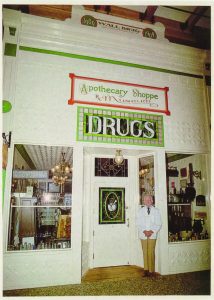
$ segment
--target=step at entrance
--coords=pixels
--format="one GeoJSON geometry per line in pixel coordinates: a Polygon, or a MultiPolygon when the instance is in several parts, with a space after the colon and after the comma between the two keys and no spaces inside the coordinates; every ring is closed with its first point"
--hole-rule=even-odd
{"type": "Polygon", "coordinates": [[[103,281],[101,280],[111,279],[115,279],[120,280],[130,278],[137,278],[142,277],[143,273],[143,268],[136,266],[117,266],[113,267],[106,267],[96,268],[88,270],[84,276],[82,278],[82,282],[103,281]]]}

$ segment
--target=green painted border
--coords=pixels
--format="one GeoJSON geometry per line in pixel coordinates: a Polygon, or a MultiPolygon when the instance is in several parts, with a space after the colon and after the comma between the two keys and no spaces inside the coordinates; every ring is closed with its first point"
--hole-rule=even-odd
{"type": "Polygon", "coordinates": [[[123,187],[119,188],[109,187],[100,187],[99,189],[99,225],[112,224],[116,225],[117,224],[124,224],[126,223],[125,216],[125,188],[123,187]],[[102,191],[109,191],[111,190],[118,191],[122,191],[122,194],[121,205],[124,206],[124,211],[122,208],[122,217],[121,215],[122,220],[119,220],[116,222],[109,220],[110,221],[105,221],[105,223],[100,223],[100,222],[104,221],[102,219],[102,207],[101,203],[102,199],[102,191]]]}
{"type": "Polygon", "coordinates": [[[7,43],[5,43],[4,55],[7,56],[11,56],[16,57],[17,48],[17,44],[7,43]]]}
{"type": "Polygon", "coordinates": [[[15,147],[23,158],[27,163],[32,170],[36,170],[36,168],[33,162],[29,156],[26,150],[25,151],[24,145],[18,144],[16,144],[15,147]]]}
{"type": "Polygon", "coordinates": [[[117,65],[136,68],[149,70],[152,71],[165,73],[184,76],[199,78],[203,79],[203,76],[189,73],[180,72],[172,70],[161,68],[149,66],[122,61],[108,59],[104,58],[100,58],[91,56],[75,54],[71,53],[64,52],[45,49],[23,46],[19,46],[19,50],[31,52],[33,52],[45,54],[54,55],[72,58],[77,59],[92,61],[117,65]]]}
{"type": "Polygon", "coordinates": [[[6,170],[4,169],[2,169],[2,209],[4,206],[4,196],[5,188],[6,174],[6,170]]]}
{"type": "MultiPolygon", "coordinates": [[[[106,110],[116,112],[123,112],[123,111],[111,109],[102,108],[104,109],[91,107],[85,106],[78,106],[77,109],[77,125],[76,140],[79,141],[84,142],[99,143],[116,144],[120,144],[137,146],[141,146],[146,147],[144,146],[153,147],[164,147],[164,130],[163,117],[162,115],[152,114],[143,113],[135,112],[124,112],[129,114],[131,113],[145,115],[145,114],[151,116],[157,116],[162,120],[160,120],[162,124],[162,138],[163,142],[158,144],[159,145],[153,144],[140,144],[119,142],[97,141],[93,141],[81,139],[79,137],[79,126],[80,122],[79,118],[80,110],[83,109],[87,108],[88,109],[92,109],[101,111],[106,110]]],[[[83,128],[84,130],[84,125],[86,124],[83,124],[83,128]]],[[[156,121],[155,119],[154,121],[156,121]]],[[[124,138],[126,138],[125,136],[124,138]]]]}

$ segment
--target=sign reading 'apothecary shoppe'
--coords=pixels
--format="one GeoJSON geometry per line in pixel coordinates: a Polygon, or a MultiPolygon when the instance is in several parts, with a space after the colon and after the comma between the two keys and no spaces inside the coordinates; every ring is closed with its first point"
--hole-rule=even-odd
{"type": "Polygon", "coordinates": [[[126,144],[152,146],[164,146],[163,116],[159,115],[132,112],[132,113],[122,111],[106,109],[98,109],[87,107],[78,107],[77,112],[78,115],[77,120],[77,140],[79,141],[121,144],[126,144]]]}
{"type": "Polygon", "coordinates": [[[102,106],[109,106],[113,107],[147,111],[163,113],[169,115],[170,113],[168,109],[168,87],[155,87],[121,82],[77,76],[73,74],[69,74],[71,81],[71,97],[67,104],[72,104],[76,103],[87,104],[102,106]]]}

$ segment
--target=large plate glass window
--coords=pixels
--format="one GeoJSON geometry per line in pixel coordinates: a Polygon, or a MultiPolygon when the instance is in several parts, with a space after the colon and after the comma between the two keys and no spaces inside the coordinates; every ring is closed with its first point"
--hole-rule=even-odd
{"type": "Polygon", "coordinates": [[[71,247],[72,199],[72,177],[73,149],[69,147],[60,147],[36,145],[24,145],[16,144],[14,148],[13,170],[11,191],[8,239],[8,251],[15,250],[63,249],[71,247]],[[55,166],[55,172],[52,171],[55,166]]]}
{"type": "Polygon", "coordinates": [[[209,215],[209,178],[207,168],[207,156],[200,154],[166,153],[166,167],[168,207],[168,218],[169,242],[174,242],[196,240],[201,240],[209,238],[210,234],[209,215]]]}

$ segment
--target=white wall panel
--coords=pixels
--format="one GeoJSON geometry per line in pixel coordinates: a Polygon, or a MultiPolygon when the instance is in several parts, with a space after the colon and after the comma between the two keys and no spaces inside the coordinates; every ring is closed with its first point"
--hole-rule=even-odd
{"type": "Polygon", "coordinates": [[[72,250],[63,250],[59,251],[34,251],[30,253],[9,253],[4,256],[4,264],[3,266],[4,270],[3,285],[5,290],[27,288],[31,287],[60,285],[74,283],[74,282],[79,283],[80,279],[79,278],[77,268],[76,270],[73,264],[72,265],[71,254],[72,250]]]}
{"type": "Polygon", "coordinates": [[[28,140],[32,138],[37,142],[46,140],[50,143],[57,141],[60,143],[65,143],[74,142],[76,138],[76,113],[75,106],[71,106],[67,104],[70,94],[71,81],[69,77],[69,73],[74,73],[81,76],[86,76],[105,79],[143,84],[152,86],[169,87],[169,104],[170,116],[164,116],[165,146],[168,150],[191,151],[208,151],[209,147],[208,134],[209,129],[206,122],[205,111],[206,113],[203,85],[203,79],[198,79],[197,89],[196,86],[196,80],[188,80],[188,76],[172,75],[134,68],[122,66],[117,66],[100,62],[85,61],[71,58],[67,58],[51,55],[25,52],[21,51],[19,55],[19,60],[17,78],[15,111],[16,110],[15,118],[16,130],[14,133],[16,140],[28,140]]]}
{"type": "Polygon", "coordinates": [[[178,273],[182,273],[194,271],[199,271],[206,270],[210,269],[210,240],[206,240],[202,241],[193,241],[182,243],[171,245],[169,247],[169,273],[174,274],[178,273]]]}

